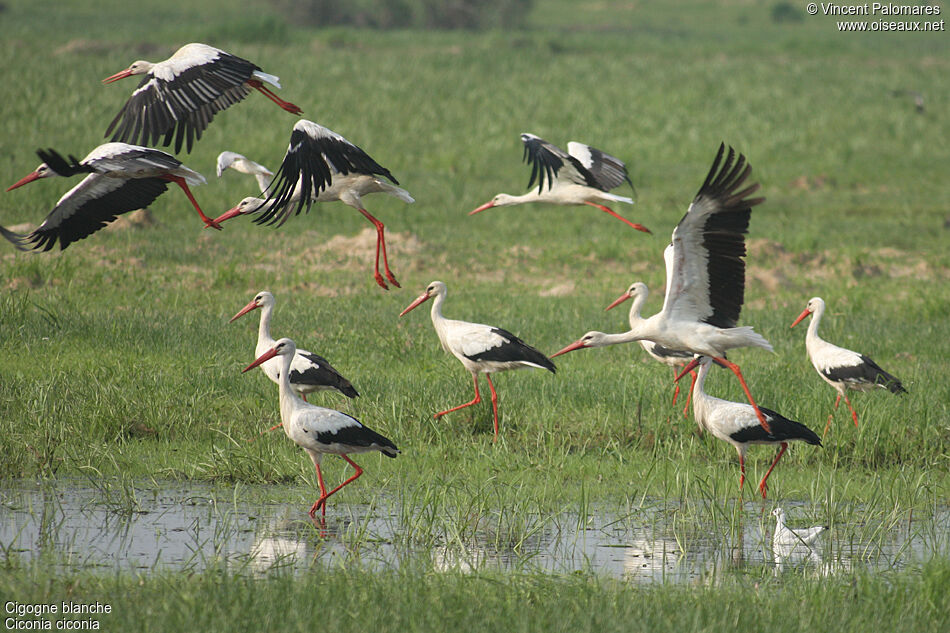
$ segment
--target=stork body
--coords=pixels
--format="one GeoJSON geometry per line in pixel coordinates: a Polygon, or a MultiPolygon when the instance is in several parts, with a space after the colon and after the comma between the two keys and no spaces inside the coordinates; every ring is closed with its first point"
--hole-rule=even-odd
{"type": "Polygon", "coordinates": [[[755,444],[780,445],[779,451],[759,485],[763,500],[766,496],[766,482],[773,469],[787,449],[790,441],[802,441],[809,444],[821,446],[819,437],[804,425],[763,407],[758,408],[767,417],[770,431],[766,431],[760,423],[755,411],[751,405],[723,400],[706,394],[704,390],[704,383],[713,360],[708,357],[700,357],[698,375],[693,386],[693,408],[696,421],[716,437],[734,446],[739,456],[740,470],[740,494],[743,487],[745,478],[745,457],[749,446],[755,444]]]}
{"type": "Polygon", "coordinates": [[[803,311],[790,327],[793,327],[810,315],[812,316],[806,335],[806,349],[811,363],[822,379],[834,388],[838,394],[832,412],[829,416],[825,429],[825,434],[843,397],[850,410],[855,426],[859,426],[857,415],[846,393],[847,389],[867,391],[877,388],[887,389],[895,394],[907,393],[901,381],[883,369],[867,356],[832,344],[820,338],[817,331],[825,309],[825,302],[819,297],[812,297],[803,311]]]}
{"type": "Polygon", "coordinates": [[[319,508],[325,516],[327,499],[346,485],[358,478],[364,470],[347,455],[372,451],[378,451],[389,457],[396,457],[400,452],[392,441],[367,427],[354,418],[341,412],[312,405],[298,396],[289,379],[293,360],[297,350],[293,340],[284,337],[242,371],[246,372],[279,355],[282,364],[279,370],[279,391],[280,413],[284,432],[289,438],[306,451],[313,461],[322,495],[308,511],[312,518],[319,508]],[[320,464],[323,454],[335,454],[340,456],[355,469],[356,473],[328,493],[323,480],[320,464]]]}
{"type": "Polygon", "coordinates": [[[497,397],[490,375],[505,370],[533,367],[556,372],[556,367],[545,355],[506,330],[487,325],[444,318],[442,307],[447,292],[446,285],[440,281],[432,281],[422,294],[401,312],[402,316],[429,299],[434,299],[430,312],[433,325],[444,351],[455,356],[472,375],[476,394],[471,401],[435,414],[436,419],[448,413],[477,404],[481,401],[478,385],[478,374],[485,374],[490,389],[493,414],[494,439],[497,440],[499,426],[498,419],[497,397]]]}
{"type": "Polygon", "coordinates": [[[107,143],[97,147],[80,161],[70,154],[69,161],[53,149],[36,151],[43,162],[32,172],[7,189],[9,191],[39,179],[57,176],[69,177],[78,174],[87,174],[83,180],[61,197],[54,208],[36,229],[25,235],[16,234],[0,227],[0,233],[22,250],[51,250],[58,240],[61,249],[97,231],[121,214],[149,206],[157,197],[166,191],[169,181],[180,186],[207,227],[221,228],[203,213],[188,186],[206,183],[202,175],[186,167],[174,157],[160,150],[121,143],[107,143]]]}
{"type": "Polygon", "coordinates": [[[176,153],[180,152],[184,142],[188,153],[217,113],[244,99],[255,88],[289,113],[301,114],[300,108],[279,98],[265,84],[280,88],[278,77],[264,72],[254,63],[205,44],[192,43],[181,47],[169,59],[156,63],[140,60],[133,63],[126,69],[104,79],[102,83],[111,83],[130,76],[145,75],[139,85],[108,127],[106,137],[115,130],[112,140],[134,143],[170,145],[174,139],[176,153]]]}
{"type": "Polygon", "coordinates": [[[308,210],[313,203],[339,201],[356,209],[373,224],[377,232],[374,278],[382,288],[389,289],[379,270],[380,253],[383,260],[385,278],[398,288],[399,284],[389,268],[385,240],[385,225],[363,207],[362,197],[375,193],[387,193],[407,203],[415,202],[412,196],[405,190],[397,186],[398,182],[387,169],[381,166],[360,148],[329,129],[307,120],[301,120],[294,126],[289,147],[282,163],[271,183],[266,196],[244,198],[240,203],[217,218],[218,223],[242,214],[256,214],[254,222],[281,225],[292,215],[298,214],[305,206],[308,210]]]}
{"type": "Polygon", "coordinates": [[[524,148],[524,161],[532,163],[532,173],[528,192],[522,195],[498,194],[489,202],[471,211],[470,215],[495,207],[508,206],[539,202],[561,205],[590,205],[603,211],[640,231],[651,233],[644,225],[631,222],[604,205],[617,202],[633,204],[632,198],[609,193],[625,181],[633,188],[624,163],[618,159],[590,146],[572,141],[568,145],[568,152],[532,134],[522,133],[521,138],[524,148]],[[538,189],[531,189],[537,179],[538,189]]]}
{"type": "MultiPolygon", "coordinates": [[[[672,349],[688,351],[694,354],[713,357],[736,374],[750,403],[759,411],[738,366],[724,358],[729,349],[752,346],[772,351],[771,345],[750,327],[736,327],[744,299],[745,265],[743,258],[746,253],[744,235],[747,231],[752,207],[764,202],[764,198],[748,198],[759,188],[758,183],[743,187],[751,170],[742,154],[736,159],[734,150],[730,149],[724,160],[725,145],[721,145],[706,179],[683,217],[673,232],[671,244],[664,253],[666,265],[666,295],[661,311],[648,318],[642,318],[639,313],[649,293],[646,285],[640,282],[633,284],[628,292],[633,301],[631,309],[631,330],[625,333],[608,335],[601,332],[589,332],[551,357],[578,349],[646,339],[672,349]]],[[[766,417],[758,412],[757,416],[765,430],[769,431],[766,417]]],[[[684,368],[679,377],[695,367],[694,360],[684,368]]]]}

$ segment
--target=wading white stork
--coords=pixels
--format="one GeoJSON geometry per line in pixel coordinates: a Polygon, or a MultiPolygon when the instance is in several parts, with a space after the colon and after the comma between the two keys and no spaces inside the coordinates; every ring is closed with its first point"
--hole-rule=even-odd
{"type": "Polygon", "coordinates": [[[500,371],[530,367],[546,369],[555,374],[557,368],[545,355],[506,330],[492,326],[444,318],[441,308],[447,293],[446,285],[440,281],[432,281],[425,291],[400,313],[401,317],[429,299],[434,299],[430,312],[433,325],[444,351],[455,356],[472,375],[475,395],[471,401],[434,414],[436,419],[448,413],[477,404],[481,401],[478,385],[478,374],[485,374],[490,389],[493,415],[494,433],[493,442],[497,440],[499,430],[497,397],[490,375],[500,371]]]}
{"type": "MultiPolygon", "coordinates": [[[[307,394],[319,391],[332,390],[352,399],[359,395],[350,382],[344,377],[323,357],[302,349],[297,349],[292,362],[290,376],[291,387],[305,402],[307,394]]],[[[276,342],[271,336],[269,330],[270,322],[275,304],[274,296],[268,291],[261,291],[243,308],[230,319],[229,323],[256,309],[261,309],[255,357],[259,357],[274,346],[276,342]]],[[[260,365],[261,370],[272,381],[279,384],[279,374],[282,360],[274,358],[260,365]]],[[[267,430],[273,430],[281,426],[277,425],[267,430]]]]}
{"type": "Polygon", "coordinates": [[[770,431],[766,431],[760,423],[751,405],[723,400],[704,393],[704,383],[713,360],[708,357],[698,357],[699,371],[693,387],[693,410],[696,421],[716,437],[734,446],[739,456],[740,470],[740,495],[743,488],[745,477],[744,461],[749,446],[755,444],[781,445],[779,451],[759,485],[762,497],[766,499],[766,482],[773,469],[787,449],[790,441],[802,441],[809,444],[821,446],[821,442],[817,435],[804,425],[763,407],[758,407],[768,420],[770,431]]]}
{"type": "MultiPolygon", "coordinates": [[[[672,404],[675,406],[680,389],[679,383],[675,379],[679,370],[692,360],[693,354],[684,350],[677,350],[668,348],[646,339],[642,339],[638,342],[651,358],[671,368],[674,376],[675,386],[672,404]]],[[[628,289],[604,309],[609,310],[632,298],[636,289],[633,283],[628,289]]],[[[632,305],[628,317],[631,328],[635,327],[636,322],[640,318],[638,306],[632,305]]],[[[687,393],[687,400],[683,411],[684,417],[688,415],[692,386],[696,378],[695,370],[690,372],[692,380],[690,389],[687,393]]]]}
{"type": "Polygon", "coordinates": [[[860,391],[867,391],[877,388],[887,389],[895,394],[907,393],[900,380],[883,369],[867,356],[832,344],[820,338],[817,333],[818,328],[825,309],[825,303],[821,297],[813,297],[808,302],[804,310],[790,327],[794,327],[809,315],[813,317],[806,334],[806,350],[813,366],[820,376],[837,391],[837,396],[832,413],[828,417],[824,433],[828,430],[833,416],[843,397],[851,412],[855,426],[859,426],[857,415],[845,392],[848,388],[860,391]]]}
{"type": "Polygon", "coordinates": [[[88,174],[82,181],[61,197],[54,208],[36,229],[25,235],[13,233],[0,226],[0,233],[21,250],[49,250],[59,241],[61,249],[97,231],[121,214],[147,207],[166,190],[169,182],[175,183],[183,190],[206,225],[220,230],[220,226],[203,213],[188,186],[206,183],[202,175],[186,167],[174,157],[159,150],[121,143],[107,143],[97,147],[81,161],[70,155],[69,162],[53,149],[36,151],[43,162],[32,172],[7,189],[9,191],[38,179],[56,176],[68,177],[80,173],[88,174]]]}
{"type": "Polygon", "coordinates": [[[647,228],[624,218],[605,205],[615,202],[634,203],[632,198],[608,193],[626,181],[633,188],[624,163],[618,159],[590,146],[573,141],[568,143],[568,152],[530,133],[522,133],[521,138],[524,148],[524,161],[532,163],[532,172],[528,192],[518,196],[500,193],[489,202],[471,211],[469,216],[490,208],[540,202],[561,205],[590,205],[603,211],[642,232],[651,233],[647,228]],[[537,179],[538,189],[531,189],[537,179]]]}
{"type": "Polygon", "coordinates": [[[376,450],[389,457],[396,457],[400,452],[392,441],[362,424],[354,418],[341,412],[313,405],[300,398],[291,384],[289,377],[296,350],[294,342],[288,338],[282,338],[242,371],[246,372],[277,356],[281,359],[279,386],[280,413],[284,432],[293,441],[307,452],[315,466],[321,491],[320,497],[308,511],[312,519],[319,508],[325,516],[327,499],[346,485],[358,478],[364,470],[350,458],[348,454],[368,452],[376,450]],[[320,466],[323,454],[335,454],[340,456],[356,470],[355,474],[327,493],[320,466]]]}
{"type": "Polygon", "coordinates": [[[785,547],[799,545],[810,546],[814,544],[820,535],[828,529],[827,526],[815,526],[807,528],[789,528],[786,524],[786,512],[781,508],[777,507],[771,513],[776,519],[776,528],[773,537],[773,546],[785,547]]]}
{"type": "Polygon", "coordinates": [[[156,63],[140,60],[133,63],[126,69],[104,79],[102,83],[111,83],[130,76],[146,75],[108,127],[105,137],[115,131],[111,140],[147,145],[160,143],[166,147],[175,139],[175,153],[180,152],[184,140],[187,153],[217,113],[244,99],[255,88],[289,113],[300,115],[302,111],[295,104],[281,100],[264,83],[280,88],[279,77],[265,73],[254,63],[205,44],[192,43],[181,47],[169,59],[156,63]]]}
{"type": "MultiPolygon", "coordinates": [[[[759,412],[738,366],[725,358],[727,350],[754,345],[772,351],[772,346],[749,326],[737,327],[744,296],[746,250],[744,236],[747,231],[752,207],[764,202],[764,198],[749,198],[759,187],[758,183],[743,187],[751,171],[743,155],[736,156],[731,147],[724,159],[725,144],[720,147],[706,178],[682,219],[673,231],[672,242],[664,254],[666,265],[666,295],[661,311],[646,319],[638,316],[648,294],[646,285],[639,282],[632,285],[631,330],[626,333],[607,335],[601,332],[591,332],[554,354],[551,358],[573,350],[644,339],[651,340],[665,347],[713,357],[736,374],[763,427],[769,431],[767,418],[759,412]]],[[[677,379],[697,366],[695,360],[686,366],[677,379]]]]}
{"type": "Polygon", "coordinates": [[[377,232],[374,278],[382,288],[389,289],[379,270],[379,260],[382,253],[385,276],[395,287],[400,287],[388,264],[383,223],[363,208],[362,197],[374,193],[387,193],[407,203],[415,202],[410,194],[397,186],[398,182],[386,168],[380,165],[360,148],[334,132],[311,121],[301,120],[293,128],[289,146],[282,163],[270,185],[266,196],[245,198],[236,206],[216,218],[214,222],[221,222],[242,214],[256,214],[254,222],[281,225],[292,215],[299,214],[305,206],[308,211],[314,202],[339,201],[356,209],[373,224],[377,232]],[[386,183],[382,178],[390,180],[393,184],[386,183]]]}

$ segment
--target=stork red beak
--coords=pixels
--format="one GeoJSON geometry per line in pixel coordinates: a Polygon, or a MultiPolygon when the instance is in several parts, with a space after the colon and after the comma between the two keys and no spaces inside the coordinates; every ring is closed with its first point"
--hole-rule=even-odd
{"type": "Polygon", "coordinates": [[[106,84],[114,82],[132,75],[131,69],[126,69],[121,71],[102,80],[102,83],[106,84]]]}
{"type": "Polygon", "coordinates": [[[609,310],[619,305],[631,297],[626,291],[622,295],[615,300],[608,306],[605,309],[605,311],[609,310]]]}
{"type": "Polygon", "coordinates": [[[241,371],[244,373],[260,365],[268,360],[277,356],[277,352],[276,348],[272,348],[263,354],[253,362],[241,371]]]}
{"type": "Polygon", "coordinates": [[[417,298],[399,314],[400,317],[404,315],[412,310],[429,299],[430,297],[428,293],[424,293],[417,298]]]}
{"type": "Polygon", "coordinates": [[[214,219],[212,223],[219,224],[224,221],[225,221],[242,214],[239,206],[235,206],[214,219]]]}
{"type": "Polygon", "coordinates": [[[581,339],[572,343],[555,353],[549,356],[549,358],[553,358],[558,356],[578,349],[582,349],[587,347],[581,339]]]}
{"type": "Polygon", "coordinates": [[[252,300],[243,308],[229,320],[229,323],[234,321],[242,316],[255,309],[261,307],[256,304],[255,300],[252,300]]]}
{"type": "Polygon", "coordinates": [[[484,204],[475,209],[468,214],[472,215],[485,210],[494,207],[494,201],[489,202],[484,204]]]}
{"type": "Polygon", "coordinates": [[[680,373],[674,378],[674,382],[678,382],[682,377],[690,372],[698,366],[700,362],[700,357],[695,357],[691,362],[686,365],[680,373]]]}
{"type": "Polygon", "coordinates": [[[791,325],[790,328],[793,328],[804,319],[812,313],[808,308],[806,308],[791,325]]]}
{"type": "Polygon", "coordinates": [[[40,178],[39,172],[34,171],[29,174],[6,189],[7,192],[27,184],[36,180],[40,178]]]}

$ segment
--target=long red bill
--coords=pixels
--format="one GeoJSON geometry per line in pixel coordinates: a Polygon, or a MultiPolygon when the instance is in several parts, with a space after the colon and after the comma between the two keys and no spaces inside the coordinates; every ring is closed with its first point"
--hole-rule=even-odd
{"type": "Polygon", "coordinates": [[[812,313],[807,307],[791,325],[790,328],[793,328],[804,319],[812,313]]]}
{"type": "Polygon", "coordinates": [[[213,222],[217,224],[242,214],[240,205],[230,209],[214,219],[213,222]]]}
{"type": "Polygon", "coordinates": [[[18,181],[6,189],[7,192],[29,183],[40,178],[39,172],[34,171],[29,174],[18,181]]]}
{"type": "Polygon", "coordinates": [[[549,356],[549,358],[553,358],[560,355],[579,349],[582,349],[587,347],[582,340],[575,341],[577,342],[572,343],[555,353],[549,356]]]}
{"type": "Polygon", "coordinates": [[[252,369],[277,356],[277,350],[273,348],[263,354],[253,362],[241,371],[244,373],[252,369]]]}
{"type": "Polygon", "coordinates": [[[121,71],[102,80],[102,83],[106,84],[114,82],[127,77],[131,76],[132,74],[130,69],[126,69],[121,71]]]}
{"type": "Polygon", "coordinates": [[[469,215],[473,215],[480,212],[493,207],[495,202],[489,202],[482,205],[470,212],[469,211],[469,215]]]}
{"type": "Polygon", "coordinates": [[[259,307],[254,299],[252,300],[243,308],[229,320],[229,323],[234,321],[242,316],[255,309],[259,307]]]}
{"type": "Polygon", "coordinates": [[[400,317],[409,312],[422,303],[429,299],[429,295],[427,293],[423,293],[408,306],[399,314],[400,317]]]}
{"type": "Polygon", "coordinates": [[[604,309],[605,311],[609,310],[619,305],[631,297],[629,294],[625,292],[604,309]]]}
{"type": "Polygon", "coordinates": [[[695,357],[691,362],[687,364],[679,374],[674,378],[674,382],[678,382],[683,376],[687,374],[694,369],[700,364],[700,357],[695,357]]]}

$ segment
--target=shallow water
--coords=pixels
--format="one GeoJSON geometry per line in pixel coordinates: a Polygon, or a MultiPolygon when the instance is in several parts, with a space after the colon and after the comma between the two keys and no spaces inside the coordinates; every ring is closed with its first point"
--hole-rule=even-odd
{"type": "MultiPolygon", "coordinates": [[[[466,520],[464,527],[438,528],[418,537],[417,509],[404,509],[383,500],[373,507],[331,503],[325,525],[310,522],[305,504],[253,499],[272,499],[277,487],[233,489],[208,485],[172,484],[157,488],[125,486],[98,487],[57,480],[52,483],[6,482],[0,492],[0,557],[22,561],[39,561],[62,570],[200,570],[222,565],[256,574],[279,568],[297,571],[357,564],[374,570],[421,564],[435,569],[468,571],[479,569],[592,573],[644,583],[713,583],[723,571],[767,566],[776,573],[792,569],[823,576],[854,568],[891,569],[917,565],[936,556],[950,558],[950,508],[943,506],[898,516],[857,506],[848,509],[849,524],[835,524],[814,546],[772,546],[774,521],[768,512],[774,505],[749,502],[737,509],[726,503],[708,512],[661,500],[646,500],[632,508],[592,508],[585,513],[507,517],[503,510],[492,516],[466,520]]],[[[801,503],[782,501],[792,527],[810,526],[805,517],[823,515],[801,503]]]]}

